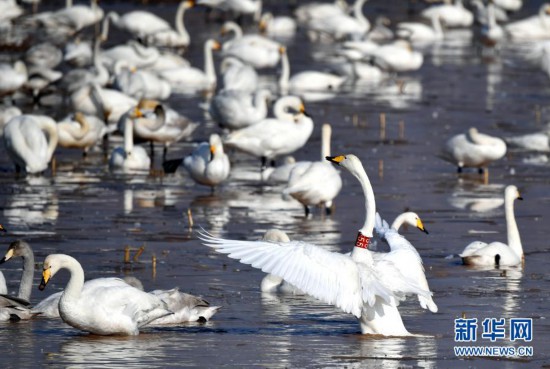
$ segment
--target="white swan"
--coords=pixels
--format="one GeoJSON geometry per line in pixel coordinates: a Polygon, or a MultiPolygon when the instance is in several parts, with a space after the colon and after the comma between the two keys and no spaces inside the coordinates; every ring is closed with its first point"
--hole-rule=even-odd
{"type": "Polygon", "coordinates": [[[22,115],[22,112],[18,107],[14,106],[4,106],[0,107],[0,135],[3,135],[3,131],[4,127],[13,117],[17,116],[22,115]]]}
{"type": "Polygon", "coordinates": [[[295,9],[294,14],[299,22],[303,24],[307,24],[311,19],[318,18],[323,18],[328,16],[345,15],[348,11],[348,3],[344,0],[335,0],[332,4],[315,2],[310,3],[301,5],[295,9]]]}
{"type": "Polygon", "coordinates": [[[342,76],[331,73],[316,71],[304,71],[297,73],[290,77],[290,65],[285,47],[280,47],[282,69],[280,78],[279,79],[279,89],[281,94],[284,95],[289,93],[299,95],[305,94],[307,97],[307,93],[312,92],[334,92],[338,91],[347,79],[347,76],[342,76]]]}
{"type": "Polygon", "coordinates": [[[108,132],[104,122],[95,116],[86,116],[78,111],[74,116],[69,115],[63,120],[58,122],[57,126],[58,130],[58,142],[59,146],[70,148],[76,148],[83,149],[85,154],[92,147],[97,144],[100,139],[108,132]]]}
{"type": "Polygon", "coordinates": [[[133,171],[138,170],[150,170],[151,161],[145,149],[140,146],[134,146],[133,137],[134,126],[133,119],[137,118],[135,111],[131,111],[122,116],[124,123],[124,147],[117,147],[112,151],[109,162],[109,166],[111,170],[133,171]]]}
{"type": "Polygon", "coordinates": [[[259,80],[258,75],[254,68],[251,66],[234,57],[226,57],[222,62],[220,67],[222,75],[223,89],[228,90],[236,90],[248,92],[250,93],[255,91],[258,87],[259,80]]]}
{"type": "Polygon", "coordinates": [[[480,133],[477,129],[472,127],[465,133],[456,135],[452,137],[445,143],[443,155],[445,159],[456,164],[460,173],[463,167],[475,167],[481,169],[486,168],[488,164],[503,157],[506,153],[506,144],[502,139],[484,134],[480,133]]]}
{"type": "Polygon", "coordinates": [[[276,104],[274,109],[276,118],[268,118],[248,127],[234,131],[227,136],[225,140],[225,144],[262,159],[262,167],[266,167],[266,162],[279,156],[291,153],[305,145],[313,130],[313,120],[305,113],[305,109],[301,99],[295,96],[287,96],[279,99],[276,104]],[[297,113],[289,113],[285,111],[289,108],[294,109],[297,113]]]}
{"type": "Polygon", "coordinates": [[[8,122],[4,128],[4,143],[9,156],[14,162],[18,171],[22,169],[29,173],[39,173],[46,170],[56,148],[58,141],[57,123],[51,118],[47,116],[35,115],[21,115],[13,118],[8,122]]]}
{"type": "Polygon", "coordinates": [[[494,3],[494,5],[507,11],[509,11],[513,12],[517,11],[521,8],[523,4],[523,0],[492,0],[492,3],[494,3]]]}
{"type": "Polygon", "coordinates": [[[157,62],[161,54],[157,48],[152,46],[147,47],[142,45],[136,41],[131,40],[124,44],[118,45],[106,50],[101,51],[100,56],[100,61],[106,65],[112,72],[116,63],[120,60],[126,61],[129,65],[138,68],[144,68],[152,66],[157,62]]]}
{"type": "Polygon", "coordinates": [[[428,297],[430,293],[416,285],[413,281],[406,278],[390,263],[382,262],[380,266],[375,266],[371,253],[368,249],[369,239],[373,236],[374,220],[374,195],[366,174],[359,160],[354,155],[349,155],[345,158],[339,157],[332,159],[347,168],[359,179],[365,191],[367,199],[366,203],[367,217],[364,225],[360,230],[356,244],[350,256],[328,251],[314,245],[296,241],[284,242],[248,241],[226,240],[202,234],[200,237],[204,244],[254,267],[282,278],[306,293],[322,301],[336,306],[345,312],[354,314],[360,321],[361,329],[363,334],[410,335],[403,325],[398,311],[395,307],[395,300],[408,293],[418,294],[428,297]],[[389,318],[379,327],[374,327],[373,319],[377,314],[389,318]]]}
{"type": "Polygon", "coordinates": [[[253,95],[245,91],[235,90],[223,90],[214,96],[209,107],[209,112],[213,120],[221,126],[234,130],[250,126],[266,118],[268,111],[268,103],[271,93],[269,90],[263,89],[258,91],[253,95]]]}
{"type": "Polygon", "coordinates": [[[433,17],[437,17],[448,27],[470,27],[473,23],[474,18],[472,12],[465,8],[461,0],[455,0],[455,4],[449,4],[449,3],[438,5],[434,5],[422,11],[421,16],[428,19],[433,19],[433,17]]]}
{"type": "Polygon", "coordinates": [[[12,93],[18,90],[27,82],[28,76],[28,72],[25,63],[21,61],[16,61],[13,65],[6,63],[0,63],[0,96],[3,95],[12,93]]]}
{"type": "Polygon", "coordinates": [[[99,284],[93,288],[83,290],[84,282],[84,272],[79,262],[71,256],[60,254],[51,254],[46,257],[43,267],[42,279],[39,289],[43,290],[52,277],[61,269],[67,269],[70,273],[70,279],[59,301],[59,309],[60,315],[64,322],[78,329],[88,332],[101,335],[139,335],[139,329],[158,318],[172,314],[165,303],[158,297],[130,286],[120,280],[115,285],[110,278],[103,284],[99,284]]]}
{"type": "Polygon", "coordinates": [[[54,35],[71,35],[83,29],[100,21],[104,16],[103,10],[97,6],[97,0],[91,0],[91,6],[79,5],[69,6],[54,12],[48,12],[37,15],[36,19],[40,24],[46,28],[47,32],[51,33],[54,35]]]}
{"type": "Polygon", "coordinates": [[[154,72],[145,70],[137,70],[129,66],[127,62],[123,60],[119,60],[115,65],[115,72],[114,87],[126,94],[137,99],[156,99],[165,100],[170,96],[172,91],[169,83],[155,74],[154,72]]]}
{"type": "Polygon", "coordinates": [[[550,132],[539,132],[518,136],[505,138],[506,143],[511,146],[531,151],[546,152],[550,152],[550,132]]]}
{"type": "Polygon", "coordinates": [[[93,47],[91,42],[82,40],[79,38],[74,39],[76,40],[66,43],[64,47],[64,51],[63,60],[73,66],[82,67],[90,64],[92,60],[93,56],[93,47]]]}
{"type": "Polygon", "coordinates": [[[198,0],[196,5],[201,5],[220,10],[226,12],[231,12],[240,15],[253,15],[253,20],[257,22],[261,13],[262,7],[262,0],[198,0]]]}
{"type": "Polygon", "coordinates": [[[187,322],[207,322],[222,306],[210,306],[210,303],[202,298],[186,293],[180,292],[178,288],[168,290],[155,290],[148,293],[158,297],[165,303],[167,308],[174,313],[154,320],[146,326],[158,326],[175,325],[187,322]]]}
{"type": "Polygon", "coordinates": [[[546,3],[540,7],[538,14],[527,18],[510,23],[504,26],[504,30],[509,37],[514,40],[522,40],[537,39],[550,38],[550,4],[546,3]]]}
{"type": "Polygon", "coordinates": [[[440,20],[440,17],[434,16],[431,20],[431,27],[423,23],[415,22],[402,22],[397,24],[397,28],[396,33],[399,37],[410,40],[412,42],[431,42],[443,39],[444,35],[440,20]]]}
{"type": "Polygon", "coordinates": [[[257,69],[268,68],[274,67],[279,63],[280,57],[279,51],[281,44],[266,37],[255,34],[251,34],[243,35],[242,29],[235,22],[226,22],[222,27],[221,34],[234,33],[233,38],[223,43],[222,52],[223,57],[234,57],[257,69]]]}
{"type": "Polygon", "coordinates": [[[289,195],[298,201],[304,206],[306,218],[310,212],[309,206],[323,205],[328,215],[331,212],[333,199],[337,196],[341,189],[342,185],[342,181],[339,173],[332,164],[326,162],[325,158],[330,155],[331,126],[325,122],[322,127],[321,161],[311,162],[308,167],[301,166],[295,167],[290,173],[287,185],[282,194],[289,195]]]}
{"type": "Polygon", "coordinates": [[[462,258],[463,263],[467,265],[486,266],[512,266],[524,263],[524,255],[519,232],[515,218],[514,211],[514,201],[517,199],[522,200],[516,186],[510,185],[505,188],[504,194],[505,212],[507,230],[508,244],[500,242],[493,242],[488,244],[481,241],[474,241],[467,246],[459,256],[462,258]]]}
{"type": "Polygon", "coordinates": [[[207,186],[213,187],[218,185],[222,182],[227,179],[230,173],[230,163],[227,154],[225,154],[221,138],[216,134],[211,134],[208,142],[203,142],[188,156],[183,159],[183,165],[195,182],[207,186]]]}
{"type": "Polygon", "coordinates": [[[505,35],[504,29],[497,23],[495,10],[495,6],[493,2],[489,2],[487,6],[487,24],[481,27],[481,31],[480,32],[482,41],[487,45],[493,46],[504,39],[505,35]]]}
{"type": "Polygon", "coordinates": [[[270,37],[281,38],[289,38],[294,37],[297,28],[297,24],[295,20],[291,17],[285,16],[279,16],[275,17],[272,13],[266,11],[261,17],[259,25],[260,32],[265,34],[270,37]]]}
{"type": "Polygon", "coordinates": [[[423,65],[423,54],[412,49],[411,44],[405,40],[397,40],[392,43],[381,46],[373,51],[371,55],[373,58],[376,65],[385,70],[398,72],[402,72],[418,70],[423,65]]]}
{"type": "Polygon", "coordinates": [[[322,36],[328,36],[330,39],[339,40],[350,37],[355,38],[361,38],[370,30],[370,23],[363,13],[362,9],[367,0],[355,0],[353,7],[353,16],[345,14],[338,13],[318,18],[313,18],[308,21],[307,26],[309,30],[316,32],[322,36]]]}
{"type": "Polygon", "coordinates": [[[194,93],[214,90],[216,86],[216,76],[213,59],[212,50],[219,50],[221,46],[216,40],[210,39],[205,42],[204,47],[204,70],[192,67],[185,67],[161,70],[157,72],[160,77],[169,82],[174,91],[185,93],[194,93]]]}

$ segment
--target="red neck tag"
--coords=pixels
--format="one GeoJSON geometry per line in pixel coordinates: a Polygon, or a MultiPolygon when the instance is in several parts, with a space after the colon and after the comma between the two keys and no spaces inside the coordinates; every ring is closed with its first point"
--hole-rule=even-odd
{"type": "Polygon", "coordinates": [[[371,238],[363,235],[361,232],[359,232],[355,243],[355,247],[363,248],[364,249],[368,249],[368,248],[370,241],[371,238]]]}

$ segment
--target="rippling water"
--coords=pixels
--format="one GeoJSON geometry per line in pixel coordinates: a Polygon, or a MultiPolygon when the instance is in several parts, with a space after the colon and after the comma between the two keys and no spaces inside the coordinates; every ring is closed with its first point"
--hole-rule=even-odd
{"type": "MultiPolygon", "coordinates": [[[[491,165],[488,183],[472,171],[458,177],[453,166],[438,158],[439,148],[446,138],[475,125],[483,132],[502,137],[541,130],[547,122],[550,80],[538,67],[524,60],[530,44],[505,44],[499,52],[483,56],[465,32],[451,32],[442,43],[424,47],[425,65],[417,72],[394,76],[377,86],[356,86],[329,100],[306,104],[317,125],[307,146],[295,154],[299,160],[318,160],[321,122],[333,123],[333,154],[355,153],[363,160],[372,182],[381,214],[389,220],[407,208],[420,213],[431,235],[408,230],[404,232],[421,253],[439,313],[423,312],[412,298],[399,307],[408,331],[424,335],[416,338],[385,338],[362,336],[355,318],[308,297],[262,295],[258,288],[262,273],[203,247],[194,234],[200,227],[227,238],[258,239],[269,227],[285,230],[291,237],[322,245],[333,251],[348,251],[363,220],[363,195],[356,180],[342,172],[344,187],[336,201],[335,215],[325,218],[318,209],[306,220],[301,205],[281,198],[281,188],[259,184],[259,162],[239,153],[231,153],[234,171],[229,181],[214,193],[196,185],[183,172],[172,175],[111,175],[100,151],[83,159],[77,151],[57,149],[58,172],[39,177],[16,176],[1,144],[0,151],[0,196],[1,222],[10,232],[3,237],[6,246],[16,238],[25,238],[34,248],[38,264],[51,252],[73,254],[84,266],[87,278],[130,275],[141,279],[147,289],[180,287],[183,291],[203,296],[213,304],[224,306],[209,323],[146,329],[138,337],[96,337],[81,333],[57,320],[37,319],[29,322],[1,323],[2,366],[12,367],[72,367],[91,366],[114,367],[310,367],[437,368],[444,367],[501,368],[550,366],[550,326],[547,321],[549,288],[546,257],[549,250],[546,229],[550,215],[550,171],[546,157],[513,150],[503,159],[491,165]],[[535,356],[522,359],[458,359],[454,354],[454,319],[462,316],[479,318],[533,318],[535,356]],[[516,203],[516,214],[525,252],[525,267],[502,270],[476,270],[461,266],[457,254],[474,239],[506,241],[506,228],[501,196],[506,185],[517,184],[526,201],[516,203]],[[133,252],[143,245],[146,249],[138,261],[124,264],[124,248],[129,245],[133,252]],[[379,139],[379,114],[385,113],[388,124],[385,139],[379,139]],[[404,121],[405,137],[399,137],[397,124],[404,121]],[[195,227],[189,227],[187,209],[191,209],[195,227]],[[156,269],[152,265],[153,254],[157,259],[156,269]]],[[[174,96],[168,101],[176,110],[202,123],[191,141],[171,147],[169,157],[181,157],[216,129],[197,106],[203,99],[174,96]]],[[[197,17],[187,17],[194,42],[187,55],[194,65],[202,64],[202,40],[218,36],[219,23],[204,23],[203,10],[195,10],[197,17]]],[[[308,68],[330,47],[310,44],[301,32],[288,46],[295,71],[308,68]]],[[[369,17],[385,11],[394,19],[407,19],[406,6],[371,0],[365,8],[369,17]]],[[[22,264],[17,260],[1,265],[11,292],[17,289],[22,264]]],[[[33,289],[32,303],[64,287],[68,276],[64,271],[52,281],[44,293],[33,289]]],[[[108,10],[126,11],[131,6],[125,2],[100,5],[108,10]]],[[[175,5],[147,6],[169,18],[175,5]]],[[[537,11],[539,0],[527,3],[518,17],[537,11]]],[[[287,8],[273,0],[268,6],[286,12],[287,8]]],[[[501,346],[521,345],[505,339],[501,346]]],[[[39,283],[39,264],[34,280],[39,283]]]]}

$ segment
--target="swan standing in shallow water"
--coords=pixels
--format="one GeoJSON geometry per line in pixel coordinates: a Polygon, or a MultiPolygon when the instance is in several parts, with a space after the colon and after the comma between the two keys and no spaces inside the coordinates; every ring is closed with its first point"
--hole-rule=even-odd
{"type": "Polygon", "coordinates": [[[372,254],[368,249],[369,241],[373,235],[375,211],[372,187],[359,159],[352,155],[330,158],[346,168],[359,179],[365,192],[367,217],[363,226],[360,230],[351,256],[327,251],[315,245],[295,241],[281,242],[225,240],[204,234],[200,237],[204,244],[256,268],[279,277],[308,294],[354,315],[360,320],[362,333],[404,336],[411,335],[404,327],[395,304],[407,294],[411,293],[429,297],[431,293],[418,286],[414,281],[402,275],[391,263],[384,261],[375,266],[372,254]],[[385,319],[381,327],[374,324],[382,318],[376,319],[381,313],[385,319]]]}
{"type": "Polygon", "coordinates": [[[85,156],[90,148],[97,144],[100,139],[107,133],[107,129],[103,121],[94,116],[86,116],[78,111],[73,117],[69,116],[57,123],[59,139],[59,146],[70,148],[82,148],[85,156]]]}
{"type": "Polygon", "coordinates": [[[121,281],[114,286],[110,278],[103,284],[99,284],[93,289],[89,288],[83,294],[84,278],[84,272],[79,262],[71,256],[60,254],[51,254],[44,260],[42,280],[38,289],[43,290],[52,277],[61,269],[67,269],[70,273],[70,279],[59,301],[59,309],[60,315],[64,322],[78,329],[98,335],[139,335],[139,329],[159,318],[172,314],[165,303],[158,297],[140,290],[121,281]]]}
{"type": "Polygon", "coordinates": [[[46,170],[56,148],[58,141],[57,123],[51,117],[36,115],[21,115],[13,118],[8,122],[4,128],[4,143],[8,154],[15,163],[17,171],[24,170],[28,173],[36,174],[46,170]]]}
{"type": "Polygon", "coordinates": [[[223,90],[214,96],[209,107],[209,112],[213,120],[217,122],[220,126],[232,129],[240,129],[254,124],[266,118],[268,110],[268,100],[271,96],[270,90],[259,90],[253,95],[246,91],[234,90],[229,90],[223,90]]]}
{"type": "Polygon", "coordinates": [[[224,152],[222,141],[218,134],[211,134],[208,142],[202,142],[190,155],[183,159],[183,164],[185,168],[196,182],[200,184],[213,187],[216,186],[228,178],[230,171],[230,164],[228,156],[224,152]]]}
{"type": "Polygon", "coordinates": [[[113,150],[109,162],[109,166],[111,170],[121,170],[125,171],[144,170],[150,170],[151,161],[145,149],[140,146],[134,146],[133,136],[134,127],[133,129],[134,124],[133,119],[137,118],[134,109],[130,112],[128,112],[120,118],[124,120],[124,147],[118,147],[113,150]]]}
{"type": "Polygon", "coordinates": [[[443,154],[445,159],[454,163],[458,166],[458,172],[461,172],[463,167],[475,167],[482,171],[490,163],[503,157],[506,153],[506,144],[502,139],[484,134],[480,133],[476,128],[470,128],[468,132],[454,136],[447,141],[445,145],[443,154]]]}
{"type": "Polygon", "coordinates": [[[327,124],[323,124],[322,129],[321,161],[310,162],[307,166],[302,165],[296,166],[290,173],[287,185],[282,194],[289,195],[298,201],[304,206],[306,218],[310,212],[309,206],[321,205],[324,206],[326,213],[330,215],[332,208],[332,201],[337,196],[341,189],[342,185],[340,174],[331,164],[326,162],[324,158],[330,155],[331,125],[327,124]]]}
{"type": "Polygon", "coordinates": [[[507,35],[514,40],[524,40],[535,39],[550,38],[550,4],[546,3],[541,6],[538,14],[521,20],[510,23],[504,26],[504,29],[507,35]]]}
{"type": "Polygon", "coordinates": [[[467,265],[484,266],[512,266],[524,263],[524,255],[519,232],[515,218],[514,211],[514,201],[517,199],[522,200],[517,187],[513,185],[510,185],[505,188],[504,194],[506,223],[507,229],[508,245],[501,242],[493,242],[488,244],[481,241],[474,241],[467,246],[459,256],[462,258],[463,263],[467,265]]]}

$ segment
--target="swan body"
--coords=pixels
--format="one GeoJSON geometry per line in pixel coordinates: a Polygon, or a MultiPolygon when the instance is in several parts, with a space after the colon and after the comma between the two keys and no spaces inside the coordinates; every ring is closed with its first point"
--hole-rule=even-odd
{"type": "Polygon", "coordinates": [[[23,14],[24,12],[23,8],[18,5],[14,0],[6,0],[1,2],[0,3],[0,21],[9,21],[13,19],[17,18],[23,14]]]}
{"type": "Polygon", "coordinates": [[[305,169],[301,167],[295,167],[290,173],[287,185],[282,194],[289,195],[301,203],[305,207],[306,217],[309,213],[309,206],[323,205],[328,213],[331,210],[333,199],[337,196],[341,189],[342,185],[340,174],[332,165],[324,160],[325,157],[330,156],[330,149],[331,127],[329,124],[323,124],[322,129],[322,146],[321,155],[322,161],[312,162],[305,169]]]}
{"type": "Polygon", "coordinates": [[[22,169],[29,173],[39,173],[46,170],[56,148],[58,141],[57,123],[50,117],[38,115],[21,115],[13,118],[8,122],[4,128],[4,143],[9,156],[14,162],[17,167],[22,169]]]}
{"type": "Polygon", "coordinates": [[[226,12],[230,12],[242,15],[253,15],[254,21],[258,21],[261,13],[262,4],[262,0],[198,0],[196,5],[201,5],[220,10],[226,12]]]}
{"type": "Polygon", "coordinates": [[[240,129],[254,124],[266,118],[268,111],[268,99],[272,96],[269,90],[258,90],[255,95],[251,95],[247,92],[238,90],[221,90],[212,100],[209,109],[210,114],[214,120],[223,127],[231,129],[240,129]]]}
{"type": "Polygon", "coordinates": [[[98,7],[96,3],[92,1],[92,6],[78,5],[67,7],[52,13],[44,13],[38,16],[37,19],[48,31],[61,32],[64,34],[73,34],[83,29],[100,21],[104,17],[104,13],[102,9],[98,7]]]}
{"type": "Polygon", "coordinates": [[[481,27],[481,35],[482,41],[491,46],[493,46],[504,39],[505,35],[504,29],[497,23],[496,16],[496,12],[494,3],[490,2],[487,6],[487,24],[481,27]]]}
{"type": "Polygon", "coordinates": [[[550,132],[540,132],[538,133],[533,133],[520,136],[512,137],[505,138],[506,143],[511,146],[520,148],[532,151],[545,152],[550,152],[550,132]]]}
{"type": "Polygon", "coordinates": [[[109,164],[110,169],[113,170],[132,171],[149,170],[151,163],[151,161],[145,149],[140,146],[134,146],[133,137],[134,127],[133,119],[138,117],[132,113],[127,113],[120,118],[124,120],[124,147],[118,147],[113,150],[110,157],[109,164]]]}
{"type": "Polygon", "coordinates": [[[311,165],[311,161],[302,161],[296,162],[293,156],[286,156],[283,164],[276,167],[272,167],[266,168],[262,171],[262,179],[270,184],[288,184],[289,179],[291,172],[295,172],[295,175],[301,174],[311,165]]]}
{"type": "Polygon", "coordinates": [[[297,28],[297,24],[295,20],[291,17],[284,16],[280,16],[274,17],[272,13],[267,12],[263,14],[260,20],[259,26],[260,32],[264,33],[268,36],[278,38],[276,37],[290,38],[294,36],[297,28]]]}
{"type": "Polygon", "coordinates": [[[467,9],[463,6],[462,0],[455,0],[455,4],[448,4],[434,5],[422,11],[421,16],[428,19],[432,19],[435,17],[439,18],[446,26],[451,28],[458,27],[470,27],[473,23],[474,18],[472,12],[467,9]]]}
{"type": "Polygon", "coordinates": [[[352,155],[330,158],[349,170],[360,179],[362,185],[368,191],[366,204],[368,215],[351,255],[347,255],[327,251],[315,245],[295,241],[285,242],[225,240],[202,234],[200,238],[204,244],[256,268],[279,277],[306,293],[322,301],[336,306],[345,312],[350,313],[359,319],[362,333],[366,334],[401,335],[406,336],[411,334],[403,326],[399,313],[395,307],[396,301],[402,298],[404,294],[411,293],[429,296],[429,292],[424,290],[402,275],[391,263],[383,262],[376,266],[368,249],[368,238],[372,236],[374,225],[374,197],[370,183],[359,160],[352,155]],[[376,314],[392,318],[379,327],[373,327],[378,320],[373,320],[372,316],[376,314]]]}
{"type": "Polygon", "coordinates": [[[204,91],[213,91],[216,86],[216,76],[214,66],[212,51],[220,49],[221,45],[217,41],[210,39],[205,42],[204,49],[204,70],[192,67],[186,67],[162,70],[157,72],[161,78],[169,82],[169,83],[175,91],[194,93],[204,91]]]}
{"type": "Polygon", "coordinates": [[[145,70],[136,70],[123,67],[124,61],[119,61],[115,66],[115,77],[114,86],[125,94],[140,100],[143,99],[159,99],[163,100],[168,98],[171,93],[171,87],[169,83],[152,72],[145,70]]]}
{"type": "Polygon", "coordinates": [[[484,266],[512,266],[524,263],[524,255],[519,232],[515,218],[513,205],[516,199],[522,199],[516,186],[510,185],[505,188],[504,196],[505,212],[507,229],[508,245],[501,242],[493,242],[488,244],[481,241],[474,241],[467,246],[459,256],[462,258],[463,263],[467,265],[484,266]]]}
{"type": "Polygon", "coordinates": [[[480,133],[476,128],[470,128],[468,132],[454,136],[447,141],[444,148],[444,154],[446,159],[454,163],[458,166],[459,170],[464,167],[474,167],[481,168],[485,167],[491,162],[502,158],[506,153],[506,144],[502,139],[495,137],[480,133]]]}
{"type": "Polygon", "coordinates": [[[22,61],[16,61],[13,65],[5,63],[0,63],[0,95],[8,94],[14,92],[18,90],[26,83],[28,78],[28,74],[26,66],[22,61]]]}
{"type": "Polygon", "coordinates": [[[396,32],[399,37],[410,40],[412,42],[418,41],[423,42],[429,42],[443,39],[444,36],[439,17],[433,17],[431,20],[432,23],[431,26],[422,23],[412,22],[406,22],[398,23],[396,32]]]}
{"type": "Polygon", "coordinates": [[[230,164],[228,156],[224,152],[223,145],[220,137],[216,134],[212,134],[209,139],[209,142],[203,142],[188,156],[183,161],[184,166],[194,180],[200,184],[213,187],[227,179],[230,173],[230,164]]]}
{"type": "Polygon", "coordinates": [[[367,0],[356,0],[353,6],[353,16],[336,12],[337,13],[325,17],[309,19],[308,24],[308,29],[335,40],[341,40],[348,37],[357,38],[361,38],[370,30],[370,23],[366,17],[362,14],[362,8],[366,1],[367,0]]]}
{"type": "Polygon", "coordinates": [[[254,68],[238,59],[233,57],[229,57],[222,60],[221,68],[223,87],[226,90],[237,90],[251,93],[255,91],[257,88],[259,80],[258,75],[254,68]]]}
{"type": "Polygon", "coordinates": [[[381,46],[374,51],[372,55],[376,64],[383,69],[391,71],[400,72],[419,70],[423,63],[423,57],[422,53],[412,50],[410,43],[404,40],[398,40],[393,43],[381,46]]]}
{"type": "Polygon", "coordinates": [[[93,50],[91,42],[87,41],[83,41],[79,39],[74,40],[76,41],[65,43],[64,51],[63,60],[68,63],[74,66],[81,67],[90,64],[93,58],[93,50]]]}
{"type": "Polygon", "coordinates": [[[303,104],[299,98],[295,96],[287,96],[279,99],[276,105],[276,109],[279,115],[277,118],[268,118],[248,127],[234,131],[228,135],[225,141],[226,145],[236,148],[249,154],[264,159],[273,159],[278,156],[282,155],[289,154],[302,147],[310,137],[313,130],[313,120],[304,114],[305,110],[303,104]],[[299,112],[295,114],[284,113],[286,107],[293,108],[299,112]]]}
{"type": "Polygon", "coordinates": [[[103,88],[109,81],[110,76],[109,72],[105,66],[101,61],[100,54],[100,42],[97,38],[94,43],[94,49],[92,58],[93,64],[93,68],[88,68],[72,69],[63,76],[60,82],[63,89],[70,93],[72,93],[83,86],[90,84],[95,84],[103,88]]]}
{"type": "Polygon", "coordinates": [[[85,116],[84,114],[77,112],[74,117],[68,116],[57,124],[59,140],[58,144],[63,147],[72,148],[78,148],[82,149],[86,152],[100,140],[106,133],[106,127],[103,121],[95,116],[85,116]]]}
{"type": "Polygon", "coordinates": [[[144,46],[135,41],[128,41],[127,44],[118,45],[106,50],[101,51],[100,56],[100,61],[107,66],[109,70],[114,70],[115,65],[119,60],[123,60],[130,66],[138,68],[145,68],[154,65],[157,61],[161,54],[157,48],[144,46]]]}
{"type": "Polygon", "coordinates": [[[92,288],[88,287],[85,294],[83,290],[84,282],[84,272],[77,260],[70,256],[62,254],[50,254],[44,261],[42,281],[39,287],[42,291],[51,278],[61,269],[67,269],[70,273],[70,279],[59,301],[59,310],[61,318],[68,324],[78,329],[98,335],[139,335],[139,329],[158,318],[172,314],[163,301],[159,297],[149,294],[127,284],[121,280],[109,278],[102,283],[98,283],[92,288]]]}
{"type": "Polygon", "coordinates": [[[301,5],[293,12],[299,22],[303,24],[307,24],[310,20],[318,18],[323,18],[331,16],[340,15],[345,15],[347,12],[348,3],[344,0],[336,0],[333,4],[314,2],[302,5],[301,5]]]}
{"type": "Polygon", "coordinates": [[[514,40],[520,40],[537,39],[550,38],[550,4],[543,4],[540,9],[538,14],[527,18],[510,23],[504,26],[504,29],[507,35],[514,40]]]}
{"type": "Polygon", "coordinates": [[[117,123],[123,114],[138,104],[137,100],[117,90],[102,88],[96,84],[84,86],[74,91],[70,96],[71,105],[75,111],[79,111],[88,115],[95,115],[99,117],[105,117],[108,123],[117,123]]]}

